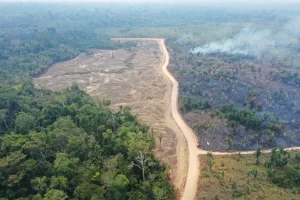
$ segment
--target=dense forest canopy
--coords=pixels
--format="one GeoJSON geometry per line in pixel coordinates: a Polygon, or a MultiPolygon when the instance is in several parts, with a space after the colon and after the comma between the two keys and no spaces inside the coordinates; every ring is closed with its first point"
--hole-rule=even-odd
{"type": "Polygon", "coordinates": [[[109,101],[105,100],[98,102],[90,97],[76,85],[63,91],[54,93],[46,90],[36,90],[31,83],[26,83],[17,87],[0,87],[1,100],[0,110],[1,116],[0,120],[1,132],[0,145],[1,149],[0,158],[0,198],[5,199],[137,199],[168,199],[172,193],[172,189],[168,182],[166,174],[164,173],[165,167],[156,160],[151,152],[154,145],[153,137],[149,132],[147,127],[139,122],[135,116],[131,115],[129,107],[121,107],[119,111],[115,113],[108,109],[109,101]]]}

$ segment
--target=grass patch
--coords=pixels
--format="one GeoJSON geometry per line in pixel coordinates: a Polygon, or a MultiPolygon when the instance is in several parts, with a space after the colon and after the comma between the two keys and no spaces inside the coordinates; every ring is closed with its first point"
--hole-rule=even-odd
{"type": "MultiPolygon", "coordinates": [[[[208,200],[220,199],[224,200],[239,199],[261,199],[272,200],[276,199],[293,200],[298,200],[300,197],[300,188],[283,188],[278,186],[273,183],[268,176],[268,171],[265,165],[270,158],[270,154],[261,154],[259,164],[257,165],[255,154],[251,155],[247,155],[235,154],[237,155],[225,156],[215,156],[211,157],[206,155],[199,156],[201,165],[200,168],[200,179],[199,179],[197,199],[201,199],[204,197],[208,200]],[[214,164],[211,167],[212,159],[214,164]]],[[[291,157],[290,159],[291,165],[297,165],[297,156],[297,152],[291,152],[291,157]]]]}

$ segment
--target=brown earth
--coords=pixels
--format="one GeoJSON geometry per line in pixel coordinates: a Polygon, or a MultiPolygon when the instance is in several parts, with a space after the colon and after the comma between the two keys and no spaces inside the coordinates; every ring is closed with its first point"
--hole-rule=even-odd
{"type": "MultiPolygon", "coordinates": [[[[163,40],[147,39],[133,39],[137,41],[137,46],[127,49],[121,49],[112,51],[108,50],[93,50],[90,55],[82,54],[74,59],[68,61],[55,64],[44,74],[38,78],[33,79],[36,87],[50,89],[55,91],[70,86],[75,82],[90,95],[100,99],[110,99],[112,103],[110,108],[117,109],[122,105],[127,105],[131,107],[134,114],[138,115],[143,122],[152,128],[156,137],[156,142],[157,146],[154,151],[157,158],[170,165],[170,174],[171,180],[177,189],[178,194],[182,194],[185,184],[188,166],[187,161],[187,144],[185,138],[172,117],[171,104],[172,83],[162,70],[162,67],[165,63],[167,55],[164,45],[163,40]],[[160,151],[158,135],[162,133],[162,148],[160,151]]],[[[119,39],[118,40],[125,41],[130,39],[119,39]]]]}

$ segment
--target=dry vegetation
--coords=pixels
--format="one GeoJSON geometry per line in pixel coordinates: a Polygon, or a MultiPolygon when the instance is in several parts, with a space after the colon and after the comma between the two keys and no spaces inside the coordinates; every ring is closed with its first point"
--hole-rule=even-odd
{"type": "MultiPolygon", "coordinates": [[[[243,155],[237,154],[232,156],[219,156],[203,155],[199,156],[201,165],[200,169],[201,173],[198,184],[198,194],[197,196],[199,200],[214,200],[245,199],[254,200],[258,199],[273,200],[277,199],[288,200],[298,200],[300,194],[299,188],[289,188],[287,189],[279,187],[271,182],[267,175],[267,171],[264,164],[271,156],[263,154],[260,157],[260,165],[256,164],[256,155],[243,155]]],[[[291,160],[294,162],[296,152],[291,152],[291,160]]]]}

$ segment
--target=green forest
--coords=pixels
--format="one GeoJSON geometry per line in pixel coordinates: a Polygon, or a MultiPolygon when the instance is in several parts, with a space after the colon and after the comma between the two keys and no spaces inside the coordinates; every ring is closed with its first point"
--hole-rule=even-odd
{"type": "Polygon", "coordinates": [[[119,43],[111,42],[107,36],[97,35],[83,31],[64,33],[57,33],[54,28],[48,28],[47,30],[30,34],[24,38],[1,39],[1,59],[0,63],[1,71],[0,96],[0,145],[1,149],[0,158],[0,177],[1,181],[0,198],[5,199],[135,199],[168,199],[173,193],[165,171],[166,167],[156,160],[151,151],[155,144],[153,137],[146,126],[140,123],[135,116],[131,115],[129,107],[120,107],[119,111],[115,113],[108,109],[109,100],[99,101],[90,97],[76,85],[63,91],[55,92],[47,90],[35,89],[31,81],[31,77],[41,74],[54,63],[70,59],[91,48],[112,49],[122,47],[119,43]]]}
{"type": "Polygon", "coordinates": [[[130,107],[120,107],[119,111],[114,113],[107,108],[109,101],[105,100],[98,102],[90,97],[76,85],[63,91],[55,92],[34,89],[32,83],[25,83],[15,86],[0,87],[1,136],[0,141],[1,150],[0,157],[0,198],[5,199],[57,199],[149,199],[168,199],[172,193],[172,189],[168,182],[168,178],[164,172],[166,168],[155,159],[151,151],[154,146],[154,140],[147,127],[139,122],[136,117],[130,114],[130,107]]]}
{"type": "Polygon", "coordinates": [[[60,21],[66,29],[52,26],[50,21],[55,21],[53,15],[47,22],[40,18],[38,12],[33,15],[27,14],[41,5],[25,5],[24,14],[18,5],[4,4],[0,7],[2,19],[0,26],[0,167],[0,200],[16,199],[21,200],[33,199],[53,200],[76,199],[81,200],[98,199],[123,200],[127,199],[173,199],[174,193],[166,172],[167,166],[159,162],[152,153],[155,143],[152,132],[130,112],[130,107],[121,106],[117,112],[113,112],[108,108],[111,100],[103,99],[94,99],[88,95],[75,84],[70,88],[56,92],[44,89],[35,89],[31,78],[40,75],[55,63],[71,59],[91,49],[113,49],[130,47],[132,43],[120,43],[112,41],[104,31],[100,32],[90,26],[86,28],[75,28],[66,21],[60,21]],[[31,16],[35,16],[34,20],[27,20],[31,16]],[[12,12],[6,13],[7,9],[12,12]]]}

